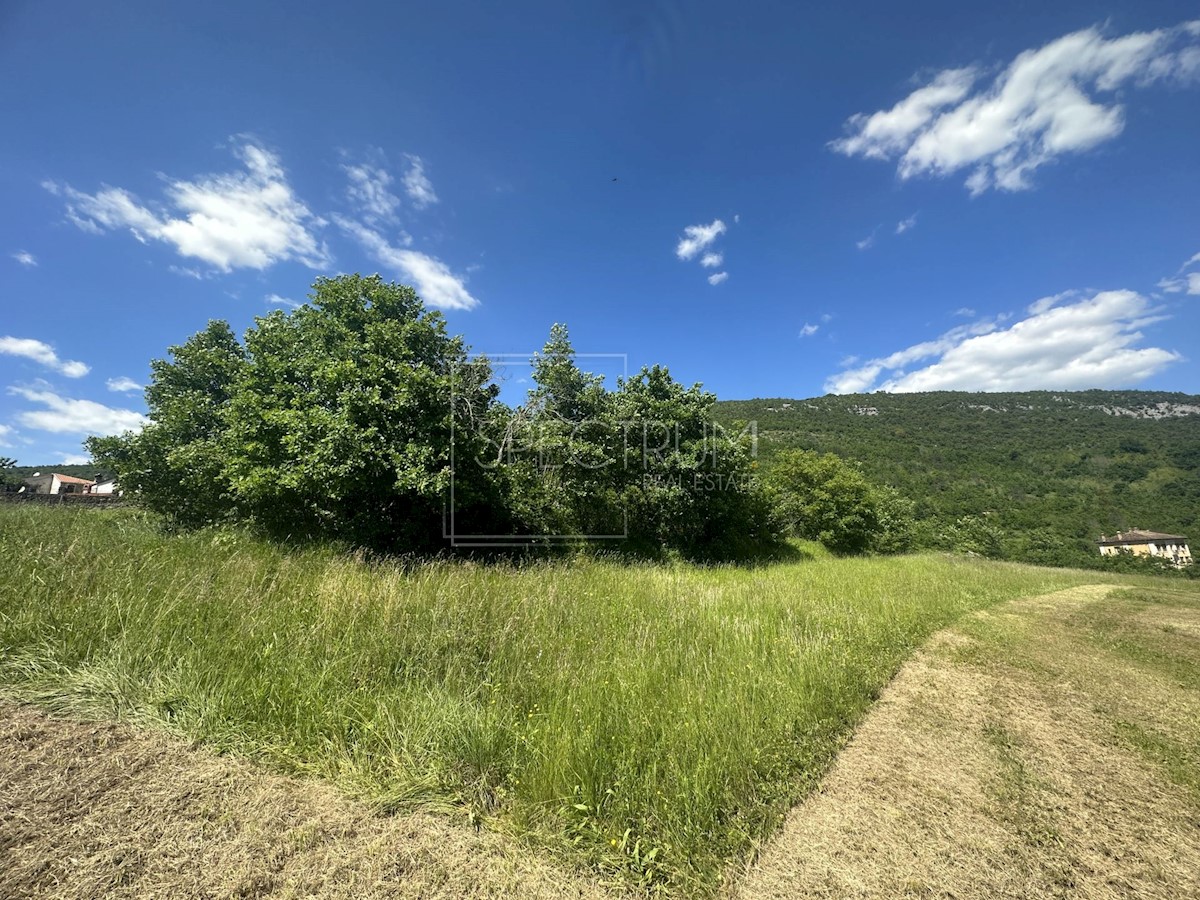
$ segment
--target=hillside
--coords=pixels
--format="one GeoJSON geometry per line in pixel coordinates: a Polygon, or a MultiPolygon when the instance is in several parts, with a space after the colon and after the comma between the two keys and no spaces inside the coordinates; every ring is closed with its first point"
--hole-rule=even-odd
{"type": "Polygon", "coordinates": [[[871,478],[893,486],[915,502],[924,545],[977,549],[994,556],[1051,564],[1097,564],[1094,541],[1099,534],[1134,527],[1188,534],[1200,504],[1200,396],[1165,392],[1095,390],[1080,392],[971,393],[959,392],[847,395],[791,400],[781,398],[718,402],[715,416],[723,424],[756,421],[760,456],[768,460],[778,450],[792,447],[832,452],[858,462],[871,478]]]}

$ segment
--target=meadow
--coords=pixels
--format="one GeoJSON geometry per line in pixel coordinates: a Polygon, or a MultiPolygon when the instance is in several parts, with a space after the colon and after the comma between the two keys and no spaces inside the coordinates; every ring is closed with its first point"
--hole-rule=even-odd
{"type": "Polygon", "coordinates": [[[59,711],[160,727],[288,773],[319,777],[381,808],[429,807],[511,834],[607,878],[690,895],[712,894],[728,872],[776,830],[787,810],[814,787],[863,714],[909,654],[933,632],[969,612],[1008,600],[1104,579],[1088,573],[938,555],[836,559],[813,551],[804,559],[752,567],[638,563],[599,558],[489,562],[368,558],[325,548],[287,548],[224,529],[170,535],[136,509],[98,510],[6,505],[0,513],[0,692],[59,711]]]}

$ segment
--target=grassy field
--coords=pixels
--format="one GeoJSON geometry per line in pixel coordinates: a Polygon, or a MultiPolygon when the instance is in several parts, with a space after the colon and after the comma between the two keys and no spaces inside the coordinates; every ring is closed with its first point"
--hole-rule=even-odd
{"type": "Polygon", "coordinates": [[[461,811],[479,823],[513,832],[609,876],[693,894],[714,892],[727,869],[775,831],[788,808],[815,785],[856,723],[907,656],[933,632],[969,612],[1006,600],[1098,580],[1093,574],[930,556],[884,559],[818,559],[756,568],[644,565],[590,560],[509,565],[463,563],[372,563],[323,550],[287,550],[224,531],[164,536],[135,511],[0,507],[0,679],[5,693],[63,710],[162,726],[277,769],[327,778],[351,794],[393,808],[417,803],[461,811]]]}

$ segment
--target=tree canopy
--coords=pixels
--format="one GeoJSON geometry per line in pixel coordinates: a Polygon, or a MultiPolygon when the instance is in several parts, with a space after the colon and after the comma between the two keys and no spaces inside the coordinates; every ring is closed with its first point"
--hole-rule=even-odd
{"type": "Polygon", "coordinates": [[[662,366],[649,367],[608,389],[601,378],[580,370],[565,326],[555,325],[545,347],[532,361],[534,386],[523,404],[501,404],[488,360],[471,355],[462,338],[449,335],[442,315],[427,310],[412,289],[371,276],[348,275],[317,280],[307,305],[259,317],[239,342],[226,322],[215,321],[152,364],[152,382],[147,389],[148,423],[141,432],[86,441],[97,466],[117,472],[125,490],[184,528],[241,521],[279,538],[332,539],[389,551],[440,547],[449,533],[469,542],[544,544],[621,538],[625,547],[709,555],[775,539],[777,535],[748,440],[713,427],[710,413],[716,398],[698,385],[684,387],[662,366]]]}

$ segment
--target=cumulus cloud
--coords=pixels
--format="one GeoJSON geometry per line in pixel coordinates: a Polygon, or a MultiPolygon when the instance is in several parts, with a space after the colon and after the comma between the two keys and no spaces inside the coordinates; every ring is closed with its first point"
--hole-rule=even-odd
{"type": "Polygon", "coordinates": [[[0,340],[0,354],[15,356],[30,359],[67,377],[78,378],[88,374],[90,367],[78,361],[60,359],[51,346],[39,340],[4,336],[0,340]]]}
{"type": "Polygon", "coordinates": [[[130,378],[125,376],[115,378],[111,378],[106,381],[106,386],[109,391],[120,393],[129,393],[141,391],[144,389],[142,385],[130,378]]]}
{"type": "Polygon", "coordinates": [[[411,282],[426,304],[447,309],[472,309],[480,302],[468,292],[463,278],[453,273],[445,263],[429,255],[403,247],[394,246],[379,232],[356,221],[341,217],[334,217],[337,224],[348,234],[357,240],[367,252],[381,264],[395,271],[411,282]]]}
{"type": "Polygon", "coordinates": [[[24,250],[20,250],[11,254],[12,258],[22,265],[28,267],[36,267],[38,264],[35,256],[31,253],[24,250]]]}
{"type": "Polygon", "coordinates": [[[718,237],[726,232],[726,225],[722,220],[716,219],[708,225],[693,225],[685,227],[683,236],[677,244],[676,253],[679,259],[684,260],[692,259],[711,245],[718,237]]]}
{"type": "Polygon", "coordinates": [[[88,465],[92,460],[89,456],[81,454],[63,454],[59,462],[60,465],[88,465]]]}
{"type": "Polygon", "coordinates": [[[432,184],[424,172],[424,162],[419,156],[408,155],[409,168],[403,177],[403,184],[406,193],[416,208],[422,209],[440,201],[432,184]]]}
{"type": "Polygon", "coordinates": [[[800,331],[799,336],[803,338],[811,336],[817,333],[819,329],[818,325],[806,323],[800,331]]]}
{"type": "Polygon", "coordinates": [[[1027,309],[1027,317],[1001,329],[998,319],[959,326],[933,340],[920,343],[837,374],[826,380],[825,389],[833,393],[852,393],[879,390],[898,392],[948,390],[1007,391],[1128,387],[1146,379],[1182,357],[1176,352],[1160,348],[1135,346],[1143,340],[1141,328],[1163,318],[1144,297],[1130,290],[1105,291],[1080,299],[1076,293],[1040,299],[1027,309]]]}
{"type": "Polygon", "coordinates": [[[14,435],[14,430],[9,426],[0,424],[0,447],[7,447],[11,446],[8,439],[14,435]]]}
{"type": "Polygon", "coordinates": [[[922,175],[942,176],[969,169],[966,184],[973,195],[992,189],[1014,191],[1030,188],[1032,172],[1062,155],[1086,151],[1119,135],[1125,126],[1124,108],[1115,96],[1116,91],[1169,80],[1188,81],[1200,74],[1200,23],[1190,22],[1177,27],[1108,38],[1096,27],[1066,35],[1038,49],[1023,51],[994,78],[988,79],[980,66],[943,70],[890,109],[857,115],[847,120],[845,136],[831,143],[831,148],[847,156],[896,161],[901,179],[922,175]]]}
{"type": "Polygon", "coordinates": [[[193,180],[167,179],[165,207],[152,209],[123,188],[106,186],[92,195],[65,184],[46,182],[43,187],[66,200],[67,217],[81,229],[96,234],[127,228],[140,242],[159,241],[170,245],[181,256],[202,261],[225,273],[241,267],[262,270],[278,262],[296,260],[312,268],[323,268],[332,263],[328,252],[314,232],[325,224],[298,198],[289,183],[278,156],[251,142],[233,148],[245,171],[200,176],[193,180]]]}
{"type": "Polygon", "coordinates": [[[140,430],[147,421],[143,415],[131,410],[111,408],[94,401],[66,398],[44,387],[27,387],[15,386],[8,389],[9,394],[21,397],[32,403],[40,404],[42,408],[19,413],[16,418],[19,423],[29,428],[55,433],[106,435],[118,434],[131,430],[140,430]]]}
{"type": "MultiPolygon", "coordinates": [[[[724,253],[711,248],[713,244],[728,229],[722,219],[715,219],[712,223],[705,225],[693,225],[685,227],[683,236],[679,240],[676,247],[676,254],[679,259],[686,261],[694,259],[699,256],[699,264],[704,268],[717,268],[724,263],[724,253]]],[[[708,275],[707,280],[710,285],[716,286],[728,279],[729,274],[726,270],[708,275]]]]}

